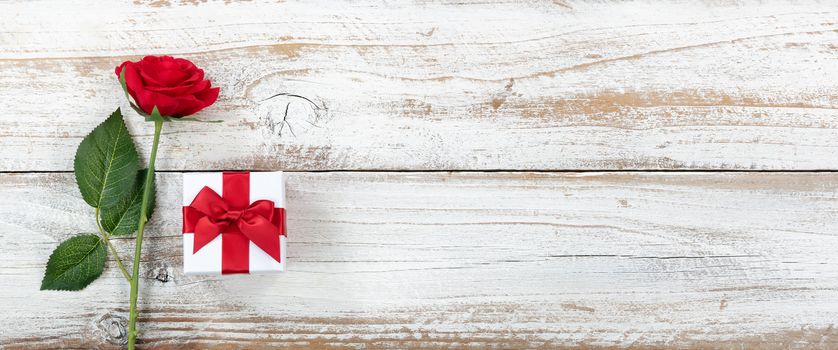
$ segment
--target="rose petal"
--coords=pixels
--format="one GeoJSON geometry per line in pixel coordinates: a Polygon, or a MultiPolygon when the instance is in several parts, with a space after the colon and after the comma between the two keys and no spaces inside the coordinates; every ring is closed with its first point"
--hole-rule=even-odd
{"type": "Polygon", "coordinates": [[[150,115],[156,105],[159,113],[163,116],[173,116],[178,110],[178,103],[177,99],[166,95],[143,89],[136,92],[138,97],[137,101],[141,109],[150,115]]]}
{"type": "Polygon", "coordinates": [[[204,71],[200,69],[196,69],[196,70],[190,72],[191,76],[185,80],[184,80],[183,84],[194,83],[203,80],[204,80],[204,71]]]}
{"type": "Polygon", "coordinates": [[[179,105],[179,109],[177,113],[171,116],[178,117],[183,117],[191,115],[201,110],[207,106],[203,102],[191,95],[185,95],[177,98],[179,105]]]}
{"type": "MultiPolygon", "coordinates": [[[[130,62],[125,65],[125,77],[126,87],[128,91],[129,95],[131,95],[138,104],[141,104],[141,98],[138,94],[138,91],[144,90],[143,83],[142,79],[135,63],[130,62]]],[[[150,113],[150,110],[146,112],[150,113]]]]}
{"type": "Polygon", "coordinates": [[[188,60],[181,58],[174,58],[173,61],[179,65],[182,70],[189,71],[193,70],[198,69],[194,64],[194,63],[188,60]]]}
{"type": "Polygon", "coordinates": [[[183,112],[183,116],[186,116],[194,114],[203,109],[213,104],[217,99],[219,95],[220,88],[216,87],[202,91],[194,95],[195,100],[199,102],[196,106],[196,108],[186,109],[183,112]]]}
{"type": "Polygon", "coordinates": [[[161,93],[173,97],[177,97],[185,95],[190,95],[195,93],[210,88],[210,82],[205,80],[199,82],[196,84],[190,84],[171,87],[149,86],[146,87],[148,90],[161,93]]]}
{"type": "Polygon", "coordinates": [[[174,69],[163,68],[160,66],[155,66],[153,67],[144,67],[142,71],[145,77],[149,78],[148,84],[150,85],[166,87],[178,86],[189,77],[186,72],[174,69]]]}
{"type": "Polygon", "coordinates": [[[115,74],[116,74],[118,78],[121,74],[122,69],[128,64],[134,63],[130,61],[125,61],[115,68],[115,74]]]}
{"type": "Polygon", "coordinates": [[[203,102],[205,107],[211,105],[216,102],[220,92],[220,88],[216,87],[194,94],[195,97],[203,102]]]}

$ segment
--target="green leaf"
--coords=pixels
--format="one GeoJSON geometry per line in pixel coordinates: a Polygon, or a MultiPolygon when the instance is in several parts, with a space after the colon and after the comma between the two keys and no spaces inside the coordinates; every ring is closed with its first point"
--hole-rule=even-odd
{"type": "Polygon", "coordinates": [[[139,167],[139,158],[133,142],[124,123],[120,110],[118,108],[111,116],[98,126],[82,141],[77,150],[74,162],[74,168],[76,179],[83,198],[91,206],[101,208],[108,208],[120,202],[124,196],[129,195],[134,186],[137,171],[139,167]]]}
{"type": "Polygon", "coordinates": [[[71,238],[63,242],[54,250],[49,259],[41,286],[41,290],[67,290],[74,291],[83,289],[100,276],[104,268],[107,253],[104,243],[98,235],[88,234],[71,238]]]}
{"type": "MultiPolygon", "coordinates": [[[[137,172],[134,188],[129,196],[125,196],[115,205],[109,208],[103,209],[101,213],[101,221],[102,225],[106,231],[114,235],[126,235],[131,234],[137,231],[141,208],[144,185],[147,174],[147,169],[143,169],[137,172]]],[[[151,194],[148,205],[148,218],[153,213],[155,198],[154,179],[152,179],[152,187],[151,194]]]]}

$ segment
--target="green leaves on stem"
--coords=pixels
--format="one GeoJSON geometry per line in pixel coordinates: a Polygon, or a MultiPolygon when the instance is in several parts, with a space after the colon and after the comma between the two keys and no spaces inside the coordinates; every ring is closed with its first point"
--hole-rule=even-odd
{"type": "Polygon", "coordinates": [[[84,199],[92,207],[107,208],[113,206],[119,202],[122,197],[133,189],[139,164],[139,157],[125,125],[119,108],[112,115],[85,137],[79,146],[74,161],[74,171],[79,188],[84,199]]]}
{"type": "MultiPolygon", "coordinates": [[[[129,195],[122,197],[118,203],[112,207],[102,209],[101,219],[101,223],[104,229],[113,235],[128,235],[137,231],[141,208],[144,185],[148,173],[146,168],[136,172],[136,179],[135,184],[129,195]]],[[[151,196],[149,204],[149,217],[153,211],[155,201],[154,196],[151,196]]],[[[154,180],[152,175],[152,193],[154,193],[154,180]]]]}
{"type": "Polygon", "coordinates": [[[41,285],[41,289],[77,291],[84,288],[100,276],[103,271],[107,253],[105,245],[101,238],[94,234],[87,234],[68,239],[60,244],[52,253],[47,264],[45,275],[41,285]]]}
{"type": "MultiPolygon", "coordinates": [[[[148,201],[147,216],[152,212],[154,204],[154,192],[153,175],[146,182],[147,170],[140,168],[139,156],[122,117],[119,108],[83,139],[77,150],[74,162],[74,173],[83,199],[102,216],[94,218],[101,221],[100,235],[86,234],[70,238],[61,243],[53,252],[48,262],[41,289],[58,290],[81,290],[98,278],[102,274],[107,256],[109,235],[128,235],[137,232],[145,183],[149,183],[152,190],[148,201]]],[[[113,257],[121,266],[121,259],[117,256],[113,257]]]]}

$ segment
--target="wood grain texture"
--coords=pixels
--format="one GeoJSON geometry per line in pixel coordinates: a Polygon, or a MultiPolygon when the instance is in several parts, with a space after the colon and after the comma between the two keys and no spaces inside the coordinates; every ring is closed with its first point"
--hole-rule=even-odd
{"type": "MultiPolygon", "coordinates": [[[[0,2],[0,251],[0,348],[120,348],[125,341],[128,288],[115,268],[80,293],[37,291],[48,255],[61,239],[96,229],[70,175],[73,152],[84,135],[124,102],[112,70],[118,63],[147,54],[172,54],[194,60],[223,89],[219,102],[199,116],[222,124],[171,123],[164,130],[158,167],[158,207],[147,237],[142,269],[140,337],[144,348],[433,349],[465,348],[484,349],[561,348],[838,349],[838,253],[838,193],[838,173],[613,172],[569,173],[549,170],[793,170],[838,169],[838,3],[831,1],[406,1],[402,2],[141,0],[60,2],[11,0],[0,2]],[[288,175],[289,271],[278,276],[183,276],[180,252],[180,171],[215,169],[299,170],[288,175]],[[516,172],[390,172],[386,170],[499,170],[516,172]],[[380,170],[384,172],[312,172],[321,170],[380,170]]],[[[131,111],[128,125],[146,159],[152,129],[131,111]]],[[[115,240],[124,258],[133,251],[132,239],[115,240]]]]}
{"type": "MultiPolygon", "coordinates": [[[[561,347],[827,349],[838,347],[838,332],[833,327],[838,315],[838,237],[833,230],[838,224],[838,174],[758,173],[633,173],[290,173],[288,179],[289,271],[278,276],[182,276],[179,233],[180,173],[158,174],[158,206],[144,247],[141,321],[143,346],[159,348],[247,348],[283,346],[294,349],[473,348],[556,348],[561,347]]],[[[0,346],[10,348],[76,347],[81,348],[115,348],[123,341],[128,289],[118,271],[109,266],[103,277],[81,292],[37,292],[46,257],[59,241],[76,233],[94,230],[91,214],[75,189],[71,174],[9,174],[0,176],[0,340],[0,346]]],[[[134,244],[124,238],[115,243],[126,257],[134,244]]]]}
{"type": "MultiPolygon", "coordinates": [[[[179,124],[166,127],[159,168],[171,170],[237,169],[369,169],[446,170],[469,169],[837,169],[838,158],[838,3],[831,1],[611,1],[349,2],[328,1],[306,2],[134,0],[107,4],[100,2],[7,1],[0,3],[0,171],[66,171],[72,168],[72,152],[83,136],[118,105],[126,106],[112,71],[119,62],[146,54],[173,54],[195,60],[222,89],[220,102],[201,114],[201,118],[226,120],[223,124],[179,124]],[[283,96],[267,98],[282,93],[308,98],[283,96]]],[[[130,125],[146,155],[152,128],[134,116],[130,125]]]]}

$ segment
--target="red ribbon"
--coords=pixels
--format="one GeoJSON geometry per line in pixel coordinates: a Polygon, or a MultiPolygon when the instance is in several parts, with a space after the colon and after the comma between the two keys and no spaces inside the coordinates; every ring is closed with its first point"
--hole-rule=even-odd
{"type": "Polygon", "coordinates": [[[221,196],[209,187],[203,187],[189,206],[183,207],[183,233],[194,233],[194,254],[213,240],[219,235],[222,235],[222,274],[249,273],[249,241],[253,243],[278,262],[280,262],[280,236],[285,234],[284,208],[275,208],[274,202],[269,200],[260,200],[250,203],[250,188],[249,173],[234,173],[224,172],[223,177],[223,184],[221,196]]]}

